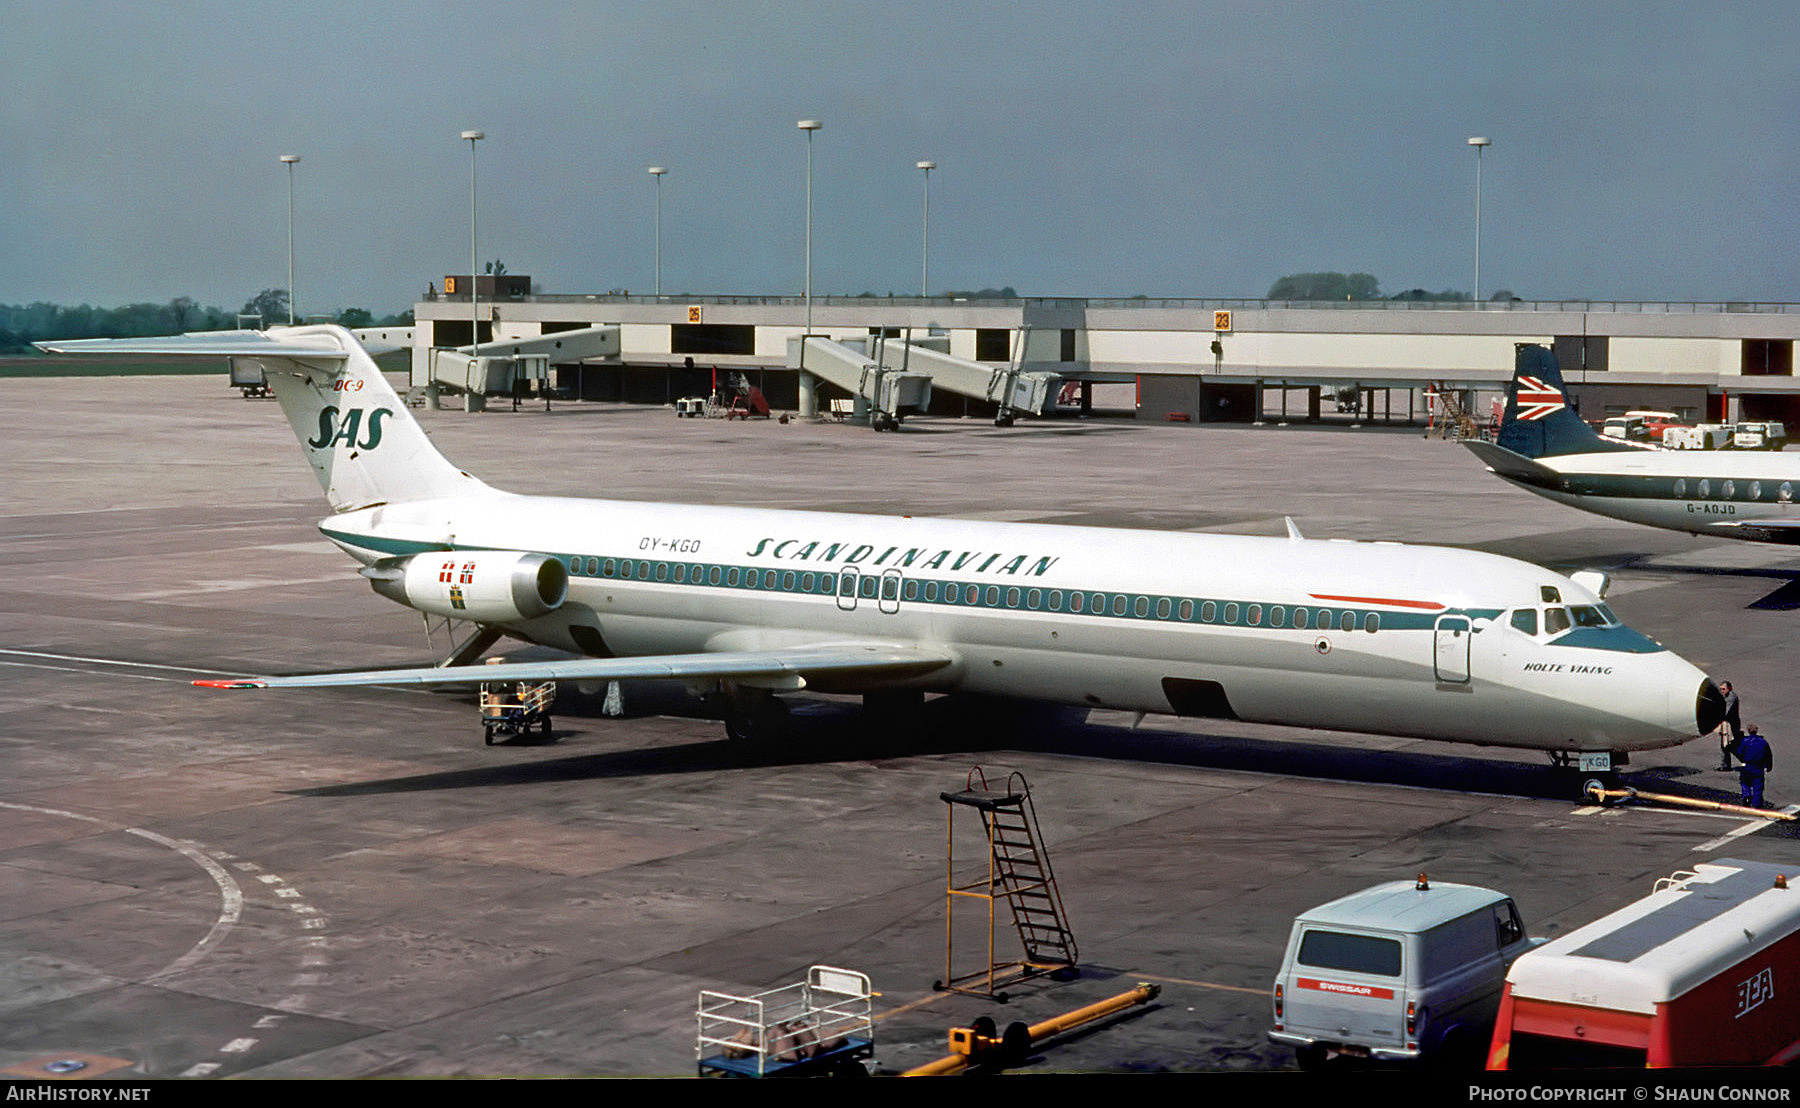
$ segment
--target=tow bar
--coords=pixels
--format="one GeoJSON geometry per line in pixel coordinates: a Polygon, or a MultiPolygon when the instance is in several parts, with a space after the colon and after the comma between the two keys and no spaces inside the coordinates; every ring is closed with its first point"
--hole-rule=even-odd
{"type": "Polygon", "coordinates": [[[1635,800],[1689,807],[1698,809],[1718,811],[1773,820],[1795,821],[1796,815],[1785,812],[1755,808],[1730,803],[1639,791],[1631,788],[1607,789],[1591,785],[1585,792],[1595,803],[1603,806],[1615,802],[1635,800]]]}
{"type": "Polygon", "coordinates": [[[1036,1043],[1083,1025],[1154,1000],[1161,992],[1160,984],[1145,983],[1132,990],[1033,1025],[1016,1022],[1007,1027],[1001,1036],[991,1018],[980,1016],[971,1027],[950,1030],[950,1055],[908,1071],[902,1076],[938,1076],[956,1074],[972,1066],[1002,1068],[1022,1062],[1036,1043]]]}

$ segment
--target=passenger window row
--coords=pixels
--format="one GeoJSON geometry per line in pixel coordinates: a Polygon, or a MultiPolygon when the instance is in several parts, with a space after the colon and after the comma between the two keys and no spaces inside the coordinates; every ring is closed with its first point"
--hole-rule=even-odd
{"type": "Polygon", "coordinates": [[[1234,626],[1376,632],[1382,627],[1380,613],[1328,608],[1293,607],[1123,593],[975,584],[873,573],[848,574],[752,568],[711,564],[572,556],[562,557],[572,575],[824,595],[959,606],[1135,618],[1234,626]]]}
{"type": "MultiPolygon", "coordinates": [[[[1687,478],[1679,478],[1674,482],[1673,493],[1676,498],[1686,498],[1691,487],[1697,499],[1744,499],[1752,501],[1763,501],[1766,486],[1759,479],[1742,482],[1732,479],[1713,480],[1705,478],[1697,479],[1691,486],[1687,478]]],[[[1772,489],[1773,495],[1769,498],[1782,503],[1792,502],[1794,490],[1792,482],[1784,481],[1772,489]]]]}

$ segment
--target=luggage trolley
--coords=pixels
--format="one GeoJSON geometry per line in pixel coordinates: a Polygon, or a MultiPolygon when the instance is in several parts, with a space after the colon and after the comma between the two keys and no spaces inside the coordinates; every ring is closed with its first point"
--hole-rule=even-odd
{"type": "MultiPolygon", "coordinates": [[[[535,726],[546,738],[551,732],[550,708],[557,694],[556,682],[552,681],[537,683],[521,682],[483,682],[480,687],[479,708],[486,745],[493,745],[497,737],[524,736],[535,726]]],[[[503,658],[489,659],[489,664],[504,662],[503,658]]]]}
{"type": "Polygon", "coordinates": [[[866,974],[816,964],[809,968],[805,980],[759,993],[741,996],[708,990],[699,993],[697,1016],[698,1033],[696,1055],[700,1077],[867,1076],[866,1061],[873,1057],[872,994],[866,974]]]}

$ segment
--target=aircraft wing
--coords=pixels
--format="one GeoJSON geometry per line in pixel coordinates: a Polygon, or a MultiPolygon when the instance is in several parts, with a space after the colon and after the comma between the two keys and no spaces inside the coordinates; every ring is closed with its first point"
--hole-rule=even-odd
{"type": "Polygon", "coordinates": [[[1530,458],[1489,442],[1471,439],[1462,443],[1495,473],[1502,477],[1538,487],[1560,488],[1563,476],[1552,468],[1530,458]]]}
{"type": "Polygon", "coordinates": [[[1783,544],[1800,544],[1800,519],[1751,519],[1741,521],[1719,522],[1708,525],[1708,530],[1721,533],[1726,537],[1740,538],[1748,536],[1737,535],[1730,532],[1752,531],[1761,533],[1765,541],[1783,544]]]}
{"type": "Polygon", "coordinates": [[[446,667],[430,667],[193,681],[195,686],[232,689],[399,685],[438,685],[557,680],[605,681],[643,679],[683,680],[710,679],[761,682],[814,675],[903,677],[926,673],[952,663],[956,657],[945,648],[850,641],[761,651],[733,651],[623,658],[574,658],[569,660],[446,667]]]}

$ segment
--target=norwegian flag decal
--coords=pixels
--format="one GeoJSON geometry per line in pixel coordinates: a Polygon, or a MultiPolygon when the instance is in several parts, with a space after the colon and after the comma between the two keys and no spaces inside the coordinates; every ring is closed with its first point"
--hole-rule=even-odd
{"type": "Polygon", "coordinates": [[[1519,409],[1518,418],[1529,421],[1541,420],[1567,407],[1561,390],[1537,378],[1521,375],[1518,379],[1517,401],[1519,409]]]}

